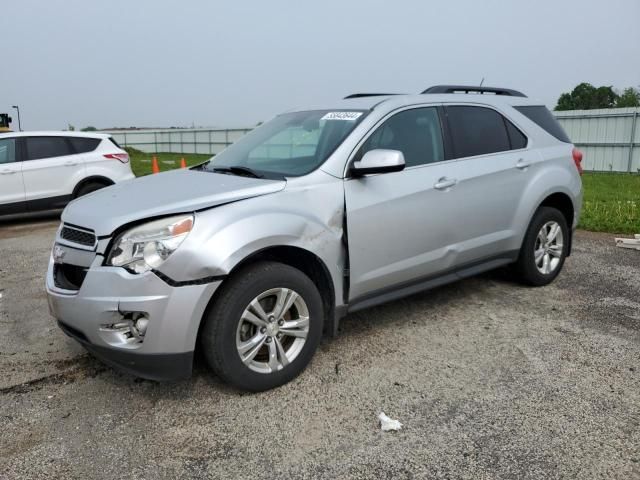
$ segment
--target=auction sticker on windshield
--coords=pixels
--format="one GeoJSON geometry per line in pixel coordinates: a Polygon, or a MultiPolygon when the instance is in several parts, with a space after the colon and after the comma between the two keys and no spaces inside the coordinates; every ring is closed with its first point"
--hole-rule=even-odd
{"type": "Polygon", "coordinates": [[[359,118],[362,114],[362,112],[357,112],[340,111],[336,112],[330,112],[324,115],[320,120],[344,120],[353,121],[359,118]]]}

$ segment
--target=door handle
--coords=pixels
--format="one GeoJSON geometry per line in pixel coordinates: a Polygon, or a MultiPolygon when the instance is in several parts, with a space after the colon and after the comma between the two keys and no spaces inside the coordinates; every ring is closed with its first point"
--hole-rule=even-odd
{"type": "Polygon", "coordinates": [[[17,173],[17,171],[15,170],[8,169],[4,169],[0,171],[0,174],[4,175],[8,175],[17,173]]]}
{"type": "Polygon", "coordinates": [[[65,166],[74,166],[78,164],[78,162],[72,161],[67,161],[66,163],[65,161],[65,166]]]}
{"type": "Polygon", "coordinates": [[[530,162],[526,161],[523,159],[519,159],[516,164],[516,168],[523,170],[529,167],[531,164],[530,162]]]}
{"type": "Polygon", "coordinates": [[[438,190],[445,190],[456,185],[457,181],[456,179],[450,179],[446,177],[442,177],[434,184],[434,188],[438,190]]]}

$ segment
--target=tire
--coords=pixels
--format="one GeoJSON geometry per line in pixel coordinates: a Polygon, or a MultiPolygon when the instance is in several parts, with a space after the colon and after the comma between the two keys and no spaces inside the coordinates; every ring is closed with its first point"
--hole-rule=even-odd
{"type": "Polygon", "coordinates": [[[240,389],[257,392],[275,388],[288,382],[300,374],[311,360],[322,337],[324,315],[322,299],[315,285],[304,273],[290,266],[275,262],[260,262],[241,269],[222,285],[206,315],[200,336],[202,350],[209,366],[224,381],[240,389]],[[278,299],[283,299],[285,306],[293,301],[292,306],[284,311],[284,317],[279,315],[278,299]],[[308,319],[305,333],[305,315],[308,319]],[[276,359],[271,358],[275,351],[276,359]],[[257,300],[259,308],[254,305],[257,300]]]}
{"type": "Polygon", "coordinates": [[[543,286],[552,282],[560,273],[567,255],[570,238],[570,233],[564,215],[557,209],[550,207],[540,207],[534,215],[527,230],[515,268],[518,279],[524,283],[533,286],[543,286]],[[543,226],[546,230],[543,236],[543,226]]]}
{"type": "Polygon", "coordinates": [[[85,195],[100,189],[106,187],[107,185],[97,182],[90,182],[81,186],[77,191],[74,198],[78,198],[85,195]]]}

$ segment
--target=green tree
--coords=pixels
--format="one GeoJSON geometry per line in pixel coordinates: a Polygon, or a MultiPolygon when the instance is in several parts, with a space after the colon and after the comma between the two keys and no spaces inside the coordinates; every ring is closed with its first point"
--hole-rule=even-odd
{"type": "Polygon", "coordinates": [[[624,89],[622,93],[618,98],[616,102],[616,107],[636,107],[640,106],[640,90],[630,87],[628,88],[624,89]]]}
{"type": "Polygon", "coordinates": [[[82,128],[81,131],[86,132],[90,132],[97,131],[97,128],[93,126],[89,126],[82,128]]]}
{"type": "Polygon", "coordinates": [[[618,96],[614,91],[612,86],[606,86],[596,87],[586,82],[578,85],[569,93],[563,93],[559,98],[555,110],[591,109],[606,108],[611,108],[615,106],[618,96]]]}
{"type": "Polygon", "coordinates": [[[559,98],[555,110],[571,110],[575,109],[574,102],[572,98],[571,93],[562,93],[559,98]]]}

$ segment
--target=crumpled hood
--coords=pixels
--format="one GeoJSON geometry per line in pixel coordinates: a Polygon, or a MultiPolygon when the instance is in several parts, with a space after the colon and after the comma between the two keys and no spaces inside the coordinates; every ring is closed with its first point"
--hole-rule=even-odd
{"type": "Polygon", "coordinates": [[[126,181],[94,192],[71,202],[62,213],[62,221],[68,223],[94,230],[97,236],[110,235],[114,230],[123,225],[137,220],[174,213],[184,213],[252,197],[281,191],[287,183],[283,180],[269,180],[252,178],[187,169],[181,169],[126,181]]]}

